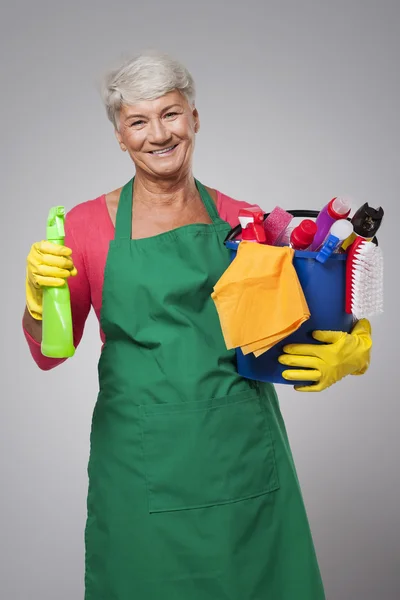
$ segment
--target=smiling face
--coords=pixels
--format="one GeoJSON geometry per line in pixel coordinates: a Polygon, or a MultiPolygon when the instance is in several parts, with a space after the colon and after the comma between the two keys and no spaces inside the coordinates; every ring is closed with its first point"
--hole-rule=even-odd
{"type": "Polygon", "coordinates": [[[192,158],[194,147],[195,135],[199,128],[199,117],[196,109],[190,106],[186,98],[176,90],[154,100],[139,102],[133,106],[123,105],[120,110],[119,119],[120,126],[116,136],[122,150],[128,152],[135,164],[137,172],[143,171],[152,178],[164,178],[175,177],[185,174],[191,170],[192,158]]]}

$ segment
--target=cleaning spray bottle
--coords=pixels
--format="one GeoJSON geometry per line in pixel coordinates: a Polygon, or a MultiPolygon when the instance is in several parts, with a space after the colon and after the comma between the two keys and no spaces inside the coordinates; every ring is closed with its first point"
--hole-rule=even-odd
{"type": "Polygon", "coordinates": [[[351,211],[351,201],[346,197],[335,197],[325,206],[322,209],[319,213],[316,220],[317,228],[317,232],[311,245],[310,250],[315,251],[319,249],[327,236],[333,223],[337,220],[347,218],[351,211]]]}
{"type": "Polygon", "coordinates": [[[247,207],[249,208],[240,209],[238,215],[239,221],[242,228],[242,240],[260,243],[266,243],[266,237],[263,223],[264,219],[264,213],[259,207],[247,207]]]}
{"type": "MultiPolygon", "coordinates": [[[[41,351],[44,356],[55,358],[67,358],[73,356],[75,352],[73,341],[73,330],[69,287],[66,281],[62,287],[43,287],[43,294],[42,321],[42,334],[41,351]]],[[[57,206],[50,209],[47,221],[46,240],[59,245],[64,245],[64,240],[65,234],[64,230],[65,210],[63,206],[57,206]]]]}

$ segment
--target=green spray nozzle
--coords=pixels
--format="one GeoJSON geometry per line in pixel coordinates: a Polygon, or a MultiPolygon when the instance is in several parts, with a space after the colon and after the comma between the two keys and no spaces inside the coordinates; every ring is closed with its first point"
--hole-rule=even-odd
{"type": "Polygon", "coordinates": [[[64,206],[55,206],[50,209],[47,221],[46,238],[49,241],[63,241],[65,236],[64,224],[65,216],[65,210],[64,206]]]}

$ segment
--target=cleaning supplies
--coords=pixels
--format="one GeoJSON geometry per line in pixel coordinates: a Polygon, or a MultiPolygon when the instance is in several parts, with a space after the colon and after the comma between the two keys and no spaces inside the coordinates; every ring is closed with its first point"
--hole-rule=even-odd
{"type": "Polygon", "coordinates": [[[382,207],[375,209],[369,206],[367,202],[356,211],[351,220],[354,231],[357,235],[362,237],[368,240],[372,240],[381,225],[384,214],[382,207]]]}
{"type": "Polygon", "coordinates": [[[314,251],[318,250],[326,238],[329,232],[331,227],[336,220],[347,218],[351,211],[351,204],[350,199],[343,197],[335,197],[325,206],[322,209],[319,213],[316,220],[317,232],[309,250],[314,251]]]}
{"type": "Polygon", "coordinates": [[[357,210],[351,219],[351,222],[353,226],[353,233],[346,239],[341,247],[345,250],[353,243],[357,236],[359,236],[369,241],[373,239],[381,225],[384,214],[382,207],[375,209],[369,206],[367,202],[357,210]]]}
{"type": "MultiPolygon", "coordinates": [[[[353,315],[344,312],[346,253],[336,253],[324,264],[317,262],[314,253],[294,251],[293,265],[304,294],[310,316],[302,325],[291,334],[257,357],[252,353],[244,355],[240,347],[236,349],[236,358],[237,370],[240,375],[248,379],[279,384],[293,385],[293,381],[289,382],[282,377],[283,366],[278,361],[278,357],[282,354],[284,345],[290,343],[314,343],[311,333],[315,330],[328,330],[350,332],[354,324],[353,315]]],[[[232,261],[236,260],[237,252],[242,242],[238,244],[231,240],[225,243],[230,252],[232,261]]],[[[269,320],[269,307],[261,306],[259,318],[269,320]]],[[[306,211],[301,211],[300,217],[305,216],[306,211]]],[[[241,300],[239,295],[235,302],[241,300]]]]}
{"type": "Polygon", "coordinates": [[[323,264],[332,254],[332,253],[337,251],[340,246],[353,232],[353,228],[352,223],[345,219],[342,219],[335,222],[332,226],[326,239],[323,243],[315,259],[323,264]]]}
{"type": "Polygon", "coordinates": [[[298,226],[294,228],[292,232],[291,232],[289,245],[292,249],[297,250],[305,250],[310,247],[316,234],[317,230],[317,226],[315,222],[309,219],[304,219],[298,226]]]}
{"type": "Polygon", "coordinates": [[[347,313],[352,314],[358,319],[371,316],[383,312],[383,254],[381,248],[372,241],[381,225],[384,214],[382,207],[375,209],[365,203],[356,212],[351,220],[353,227],[353,235],[348,238],[351,245],[347,246],[346,287],[345,309],[347,313]]]}
{"type": "Polygon", "coordinates": [[[264,218],[264,212],[257,207],[250,207],[243,209],[243,208],[239,210],[238,218],[242,229],[242,240],[250,241],[260,243],[266,243],[266,237],[263,224],[264,218]]]}
{"type": "MultiPolygon", "coordinates": [[[[42,334],[41,351],[44,356],[56,358],[67,358],[73,356],[75,352],[73,341],[73,333],[71,307],[69,288],[66,281],[61,287],[55,287],[43,286],[43,293],[42,322],[42,334]]],[[[63,206],[57,206],[50,209],[47,221],[46,237],[48,241],[58,245],[64,245],[64,238],[65,234],[64,230],[65,210],[63,206]]]]}
{"type": "Polygon", "coordinates": [[[288,247],[279,247],[242,241],[238,246],[236,257],[215,285],[212,295],[218,313],[227,349],[240,348],[244,354],[252,353],[257,357],[299,328],[303,322],[310,318],[310,312],[293,264],[294,250],[288,247]]]}
{"type": "Polygon", "coordinates": [[[293,216],[277,205],[266,218],[264,221],[264,229],[266,237],[266,244],[278,246],[283,245],[287,245],[282,238],[287,231],[288,227],[292,220],[293,216]]]}
{"type": "Polygon", "coordinates": [[[373,242],[366,240],[361,237],[357,237],[348,250],[346,269],[346,284],[345,309],[348,314],[353,314],[356,319],[367,318],[379,313],[383,312],[383,256],[381,248],[373,242]]]}
{"type": "Polygon", "coordinates": [[[313,338],[321,344],[289,344],[283,347],[284,354],[279,357],[280,364],[294,368],[283,371],[282,376],[289,381],[313,381],[312,385],[295,385],[296,391],[311,392],[320,392],[348,375],[361,375],[368,369],[372,344],[370,323],[365,319],[361,319],[354,327],[350,333],[339,331],[313,331],[313,338]]]}

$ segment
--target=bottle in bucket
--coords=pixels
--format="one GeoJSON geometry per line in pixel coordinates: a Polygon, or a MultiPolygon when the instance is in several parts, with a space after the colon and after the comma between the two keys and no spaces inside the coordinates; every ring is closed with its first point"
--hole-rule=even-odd
{"type": "Polygon", "coordinates": [[[334,222],[340,219],[344,219],[348,217],[351,211],[351,203],[349,199],[345,197],[335,197],[324,207],[322,209],[319,213],[316,220],[317,232],[311,245],[310,250],[314,251],[318,250],[326,238],[334,222]]]}

